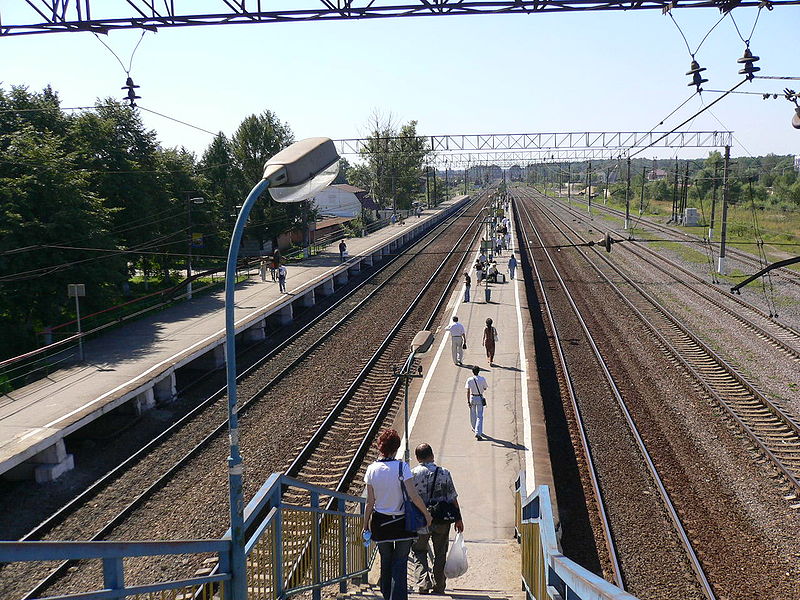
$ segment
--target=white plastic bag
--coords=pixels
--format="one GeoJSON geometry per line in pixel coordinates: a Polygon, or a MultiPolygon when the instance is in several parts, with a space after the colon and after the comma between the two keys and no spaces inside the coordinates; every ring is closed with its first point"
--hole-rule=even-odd
{"type": "Polygon", "coordinates": [[[462,576],[467,572],[468,568],[467,550],[463,538],[463,533],[457,533],[454,541],[448,552],[444,572],[445,576],[449,579],[454,579],[462,576]]]}

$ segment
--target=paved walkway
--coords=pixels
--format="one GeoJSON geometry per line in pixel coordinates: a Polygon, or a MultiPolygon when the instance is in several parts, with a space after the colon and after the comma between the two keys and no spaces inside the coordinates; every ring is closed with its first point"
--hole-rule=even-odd
{"type": "MultiPolygon", "coordinates": [[[[409,394],[410,410],[410,464],[417,465],[413,450],[421,441],[432,445],[437,463],[451,470],[458,493],[464,523],[470,568],[463,577],[448,582],[447,593],[456,597],[495,598],[514,597],[520,588],[520,550],[514,538],[514,484],[521,470],[525,469],[529,491],[539,484],[553,485],[534,358],[532,334],[523,282],[519,280],[490,285],[492,302],[485,303],[483,286],[473,286],[471,303],[463,303],[463,285],[454,291],[432,347],[422,360],[425,377],[415,382],[409,394]],[[464,385],[473,365],[478,365],[489,386],[484,417],[484,439],[479,441],[471,430],[464,385]],[[467,330],[467,348],[461,368],[452,362],[449,335],[443,329],[455,314],[467,330]],[[489,366],[482,343],[483,328],[487,317],[492,318],[499,335],[493,368],[489,366]]],[[[507,275],[507,260],[510,255],[507,251],[498,261],[498,268],[507,275]]],[[[395,425],[398,431],[403,432],[403,416],[401,411],[395,425]]],[[[377,574],[374,568],[369,582],[377,582],[377,574]]],[[[523,274],[518,267],[516,275],[519,279],[523,274]]]]}
{"type": "MultiPolygon", "coordinates": [[[[43,379],[0,397],[0,474],[32,457],[43,463],[59,463],[65,459],[63,444],[52,452],[48,450],[58,440],[127,400],[144,385],[197,359],[216,345],[219,353],[224,335],[224,289],[212,294],[203,295],[117,328],[84,344],[86,363],[58,371],[43,379]],[[47,449],[46,455],[37,455],[47,449]]],[[[288,267],[287,294],[280,294],[277,282],[262,283],[257,275],[237,287],[235,318],[238,331],[291,302],[321,282],[345,271],[362,257],[376,252],[393,240],[402,236],[452,205],[452,200],[424,213],[421,217],[406,219],[405,224],[386,227],[363,238],[347,239],[350,258],[347,264],[340,264],[337,242],[326,248],[321,254],[288,267]]],[[[167,390],[156,389],[156,396],[171,397],[174,393],[174,382],[166,381],[167,390]]]]}

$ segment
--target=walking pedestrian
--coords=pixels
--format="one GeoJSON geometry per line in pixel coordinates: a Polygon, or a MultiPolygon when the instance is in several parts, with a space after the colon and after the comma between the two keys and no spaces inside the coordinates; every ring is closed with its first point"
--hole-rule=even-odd
{"type": "Polygon", "coordinates": [[[270,267],[270,272],[272,281],[275,281],[277,277],[277,271],[280,264],[280,254],[277,250],[273,255],[271,260],[270,267]]]}
{"type": "Polygon", "coordinates": [[[262,282],[266,282],[267,268],[267,261],[265,258],[261,258],[259,266],[259,272],[260,278],[262,282]]]}
{"type": "Polygon", "coordinates": [[[477,285],[480,285],[481,282],[484,277],[485,274],[483,270],[483,265],[479,260],[475,262],[476,277],[477,281],[477,285]]]}
{"type": "Polygon", "coordinates": [[[465,283],[464,302],[466,303],[470,302],[471,279],[470,275],[466,272],[464,272],[465,283]]]}
{"type": "Polygon", "coordinates": [[[486,326],[483,333],[483,344],[486,350],[487,357],[489,361],[490,366],[493,366],[493,362],[495,353],[495,345],[498,338],[497,330],[493,325],[493,321],[490,317],[485,320],[486,326]]]}
{"type": "Polygon", "coordinates": [[[345,260],[345,255],[347,251],[347,246],[344,240],[343,238],[339,243],[338,248],[340,256],[340,262],[344,262],[345,260]]]}
{"type": "Polygon", "coordinates": [[[466,332],[464,326],[458,322],[458,316],[452,316],[452,323],[445,329],[450,333],[451,339],[451,351],[454,364],[461,366],[463,358],[463,352],[466,348],[466,332]]]}
{"type": "Polygon", "coordinates": [[[413,483],[413,475],[408,464],[393,458],[400,445],[400,438],[396,430],[387,429],[378,437],[377,445],[380,455],[378,460],[369,465],[364,476],[364,481],[367,485],[367,498],[364,516],[363,532],[371,532],[371,538],[377,545],[381,560],[380,569],[380,589],[384,600],[408,600],[407,578],[407,566],[409,553],[417,533],[405,530],[404,496],[403,489],[411,500],[422,512],[425,517],[427,526],[431,526],[432,518],[413,483]]]}
{"type": "Polygon", "coordinates": [[[285,286],[286,280],[287,270],[284,265],[280,265],[278,269],[278,275],[279,289],[281,293],[286,293],[286,284],[285,286]]]}
{"type": "Polygon", "coordinates": [[[391,225],[392,225],[396,224],[397,220],[395,213],[392,213],[391,217],[390,215],[390,221],[391,225]]]}
{"type": "Polygon", "coordinates": [[[467,396],[467,401],[470,412],[470,420],[472,429],[475,434],[476,439],[480,440],[483,436],[483,414],[486,404],[486,400],[483,393],[488,388],[488,384],[483,376],[480,375],[480,369],[477,365],[472,368],[473,376],[468,378],[465,385],[467,396]]]}
{"type": "Polygon", "coordinates": [[[517,266],[517,260],[513,251],[512,254],[508,261],[508,267],[510,279],[515,279],[515,273],[517,266]]]}
{"type": "Polygon", "coordinates": [[[463,524],[457,498],[457,494],[451,474],[447,469],[436,465],[433,450],[429,444],[423,443],[416,447],[415,455],[419,465],[412,470],[414,484],[422,499],[431,512],[434,521],[430,527],[420,530],[417,540],[412,544],[412,551],[415,562],[416,586],[419,593],[443,594],[446,586],[444,571],[449,541],[450,526],[452,522],[457,532],[463,532],[463,524]],[[430,568],[428,558],[429,542],[433,544],[433,569],[430,568]],[[441,505],[442,511],[436,510],[441,505]]]}

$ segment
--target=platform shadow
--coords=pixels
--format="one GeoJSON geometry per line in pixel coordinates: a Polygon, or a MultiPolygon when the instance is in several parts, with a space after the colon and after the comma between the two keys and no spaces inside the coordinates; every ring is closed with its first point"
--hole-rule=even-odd
{"type": "Polygon", "coordinates": [[[526,450],[526,447],[524,445],[515,443],[510,441],[495,438],[485,433],[483,435],[483,440],[490,441],[499,446],[511,449],[518,450],[526,450]]]}

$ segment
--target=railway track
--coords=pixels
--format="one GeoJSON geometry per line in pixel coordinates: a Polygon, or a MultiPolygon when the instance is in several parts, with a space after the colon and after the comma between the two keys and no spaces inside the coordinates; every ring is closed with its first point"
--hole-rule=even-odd
{"type": "MultiPolygon", "coordinates": [[[[617,289],[620,297],[649,329],[659,342],[736,423],[770,461],[787,482],[788,499],[794,503],[800,501],[800,419],[767,397],[750,383],[729,363],[691,332],[690,328],[675,317],[661,303],[606,257],[598,254],[599,260],[591,262],[598,274],[617,289]],[[628,288],[627,292],[620,289],[621,284],[628,288]]],[[[554,226],[560,227],[566,224],[552,214],[545,214],[554,226]]],[[[779,340],[770,337],[773,344],[789,351],[779,340]]],[[[584,241],[588,241],[572,229],[573,235],[584,241]]],[[[796,361],[799,354],[792,352],[796,361]]]]}
{"type": "MultiPolygon", "coordinates": [[[[703,298],[717,309],[722,310],[758,336],[777,348],[781,349],[791,360],[800,361],[800,331],[778,321],[765,312],[749,303],[742,300],[739,296],[713,285],[667,257],[633,240],[620,246],[621,250],[629,252],[667,276],[691,293],[703,298]],[[692,286],[689,282],[694,282],[697,286],[692,286]]],[[[555,210],[550,210],[551,217],[561,223],[562,227],[577,234],[577,230],[560,217],[555,210]]],[[[536,194],[540,202],[549,201],[551,198],[536,194]]],[[[602,233],[614,233],[611,228],[600,229],[602,233]]],[[[560,209],[565,208],[559,204],[560,209]]],[[[598,227],[594,222],[593,227],[598,227]]]]}
{"type": "MultiPolygon", "coordinates": [[[[650,231],[666,235],[670,239],[677,239],[690,242],[699,246],[711,246],[715,244],[704,237],[700,237],[654,221],[642,216],[631,216],[631,220],[640,225],[646,224],[650,231]]],[[[755,271],[765,266],[759,259],[751,254],[730,246],[726,246],[726,254],[728,258],[733,258],[755,271]]],[[[775,276],[782,282],[788,285],[800,287],[800,273],[784,267],[771,271],[771,276],[775,276]]],[[[621,210],[606,205],[593,203],[593,208],[607,213],[615,217],[624,219],[625,213],[621,210]]],[[[575,200],[579,203],[584,203],[579,199],[575,200]]]]}
{"type": "Polygon", "coordinates": [[[714,593],[675,508],[632,418],[622,392],[612,376],[572,294],[535,226],[527,207],[521,202],[515,202],[515,214],[523,239],[539,245],[538,249],[529,248],[526,261],[532,268],[548,307],[548,319],[553,330],[552,338],[566,382],[583,446],[582,450],[590,477],[610,567],[609,577],[624,589],[629,586],[633,577],[647,589],[670,590],[671,597],[715,599],[714,593]],[[616,431],[625,426],[626,436],[603,437],[586,419],[597,422],[592,410],[604,412],[607,420],[614,412],[626,425],[616,424],[616,431]],[[661,519],[649,519],[646,531],[631,531],[623,522],[628,511],[643,515],[664,515],[661,519]],[[668,555],[670,559],[655,561],[658,567],[641,569],[634,575],[625,575],[636,562],[633,552],[649,556],[668,555]],[[653,489],[658,493],[633,499],[625,493],[624,488],[653,489]],[[630,469],[633,455],[638,455],[647,469],[630,469]],[[590,400],[603,397],[602,409],[590,400]],[[628,464],[616,464],[621,457],[627,457],[628,464]]]}
{"type": "MultiPolygon", "coordinates": [[[[24,539],[82,538],[104,539],[112,535],[145,501],[149,501],[180,472],[219,441],[226,424],[219,416],[224,414],[224,389],[216,394],[188,420],[177,424],[120,470],[100,483],[77,502],[61,511],[27,535],[24,539]],[[180,460],[171,462],[168,470],[155,470],[161,475],[146,489],[141,491],[101,528],[87,536],[85,527],[69,530],[68,523],[76,521],[92,523],[103,522],[96,510],[78,510],[79,506],[98,505],[95,501],[100,490],[114,487],[125,474],[125,469],[136,467],[140,475],[162,460],[164,456],[153,458],[152,451],[185,430],[205,421],[212,421],[214,427],[205,422],[201,439],[192,441],[180,460]],[[214,408],[217,418],[213,419],[200,411],[214,408]],[[145,456],[152,457],[148,463],[145,456]]],[[[347,325],[352,326],[352,317],[375,302],[381,295],[391,297],[401,273],[408,277],[407,265],[413,271],[421,267],[415,263],[425,259],[429,265],[438,265],[437,274],[449,262],[429,254],[435,244],[447,246],[456,234],[448,228],[459,219],[455,217],[439,227],[421,243],[417,244],[417,252],[379,270],[386,278],[377,284],[372,278],[354,290],[335,307],[340,313],[332,310],[311,322],[294,336],[265,357],[264,364],[257,365],[241,375],[240,382],[252,381],[267,362],[284,364],[276,371],[272,368],[267,382],[255,385],[240,383],[240,387],[251,388],[242,390],[242,411],[258,405],[259,401],[300,365],[313,359],[313,355],[328,344],[331,338],[347,325]],[[450,241],[436,239],[441,234],[450,241]]],[[[33,597],[49,587],[69,567],[64,563],[26,594],[25,598],[33,597]]],[[[301,413],[293,416],[301,421],[310,416],[301,413]]],[[[401,298],[394,292],[394,300],[399,302],[401,298]]],[[[0,582],[8,574],[0,573],[0,582]]],[[[458,253],[450,250],[451,257],[458,253]]],[[[117,509],[110,506],[112,514],[117,509]]],[[[429,279],[435,282],[435,275],[429,279]]]]}

